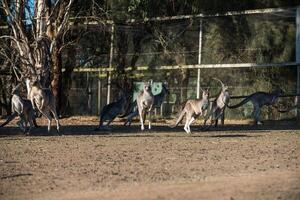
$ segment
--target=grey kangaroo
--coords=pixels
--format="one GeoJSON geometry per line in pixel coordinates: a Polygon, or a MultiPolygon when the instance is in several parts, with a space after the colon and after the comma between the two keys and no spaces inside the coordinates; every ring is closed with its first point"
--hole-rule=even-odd
{"type": "Polygon", "coordinates": [[[264,92],[257,92],[250,95],[243,100],[239,103],[235,105],[231,106],[227,105],[227,107],[229,107],[231,109],[237,108],[245,104],[250,101],[253,105],[254,109],[252,113],[253,119],[254,117],[254,123],[255,125],[262,124],[261,120],[260,122],[260,118],[261,108],[264,106],[268,106],[273,105],[279,96],[283,94],[283,91],[280,89],[278,89],[270,93],[264,92]]]}
{"type": "Polygon", "coordinates": [[[152,90],[151,84],[152,86],[152,81],[148,82],[145,82],[143,87],[143,91],[140,92],[137,97],[136,101],[140,119],[141,126],[141,130],[144,130],[144,123],[146,118],[146,114],[149,113],[149,117],[148,122],[149,120],[149,124],[148,128],[151,129],[151,113],[154,103],[154,97],[151,90],[152,90]]]}
{"type": "Polygon", "coordinates": [[[125,92],[121,90],[122,94],[121,93],[121,98],[114,102],[108,104],[104,106],[100,113],[100,121],[98,126],[95,130],[95,131],[100,130],[109,129],[108,127],[113,120],[118,116],[124,113],[125,112],[128,100],[128,96],[125,92]],[[105,122],[107,121],[106,125],[104,127],[104,122],[105,122]]]}
{"type": "Polygon", "coordinates": [[[27,88],[28,100],[29,98],[32,104],[34,110],[35,109],[35,105],[42,114],[47,118],[48,122],[48,132],[50,132],[51,127],[51,123],[52,117],[50,113],[51,112],[56,122],[57,130],[57,132],[59,132],[60,126],[58,116],[56,110],[55,98],[51,90],[47,88],[42,88],[40,84],[37,79],[32,80],[28,77],[26,77],[25,80],[26,86],[27,88]]]}
{"type": "Polygon", "coordinates": [[[30,101],[26,99],[21,98],[18,91],[20,84],[19,84],[13,89],[12,94],[12,101],[11,99],[12,105],[12,112],[13,112],[1,126],[0,124],[0,127],[4,127],[6,125],[16,117],[18,116],[20,117],[20,121],[17,123],[20,129],[24,132],[26,132],[27,130],[27,126],[28,122],[30,126],[27,133],[28,134],[30,134],[30,132],[33,127],[33,126],[38,127],[36,123],[36,122],[34,114],[34,110],[30,101]]]}
{"type": "Polygon", "coordinates": [[[206,123],[210,116],[211,124],[212,125],[214,121],[215,123],[215,127],[217,127],[219,118],[221,118],[221,124],[224,125],[225,115],[225,109],[227,104],[229,103],[230,97],[228,90],[228,86],[224,86],[226,85],[220,80],[216,78],[213,79],[218,80],[216,81],[220,82],[222,88],[220,93],[217,98],[214,99],[212,103],[211,101],[209,112],[205,117],[204,121],[204,125],[206,125],[206,123]]]}
{"type": "Polygon", "coordinates": [[[187,101],[178,118],[175,125],[172,127],[176,127],[183,119],[186,114],[186,122],[184,128],[185,132],[189,134],[191,133],[190,126],[197,116],[206,115],[207,110],[209,106],[209,91],[207,90],[201,90],[203,91],[202,95],[202,99],[190,100],[187,101]]]}
{"type": "MultiPolygon", "coordinates": [[[[162,89],[160,93],[155,95],[154,96],[154,100],[153,107],[156,108],[160,108],[165,98],[165,97],[169,92],[169,91],[166,86],[166,83],[163,83],[162,85],[162,89]]],[[[132,105],[131,111],[128,116],[127,114],[127,119],[124,124],[125,125],[129,125],[130,127],[133,118],[136,116],[138,116],[138,113],[137,104],[135,100],[132,105]]]]}

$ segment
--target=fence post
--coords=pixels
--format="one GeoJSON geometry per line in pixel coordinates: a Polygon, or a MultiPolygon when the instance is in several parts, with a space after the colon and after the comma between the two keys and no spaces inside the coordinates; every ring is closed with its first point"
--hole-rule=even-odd
{"type": "MultiPolygon", "coordinates": [[[[297,72],[297,95],[300,94],[300,64],[299,66],[300,60],[300,6],[297,7],[296,16],[296,54],[297,72]]],[[[298,96],[296,97],[297,101],[297,119],[300,120],[300,108],[299,110],[300,104],[300,97],[298,96]]]]}
{"type": "Polygon", "coordinates": [[[108,78],[107,83],[108,81],[107,94],[107,104],[111,103],[110,102],[111,90],[111,78],[112,72],[113,58],[114,48],[113,50],[114,36],[114,26],[115,26],[112,22],[111,27],[111,31],[110,48],[110,53],[109,64],[109,68],[110,70],[108,72],[108,78]]]}
{"type": "Polygon", "coordinates": [[[98,115],[100,115],[101,109],[101,99],[102,93],[101,78],[100,76],[101,74],[100,70],[98,73],[98,115]]]}
{"type": "MultiPolygon", "coordinates": [[[[199,43],[198,58],[198,63],[200,66],[201,62],[202,46],[202,19],[200,19],[199,32],[199,43]]],[[[200,98],[200,82],[201,70],[199,67],[197,70],[197,98],[200,98]]]]}
{"type": "Polygon", "coordinates": [[[88,83],[87,87],[88,99],[88,109],[89,115],[93,113],[91,113],[92,111],[92,98],[90,79],[90,75],[88,71],[87,73],[87,85],[88,83]]]}

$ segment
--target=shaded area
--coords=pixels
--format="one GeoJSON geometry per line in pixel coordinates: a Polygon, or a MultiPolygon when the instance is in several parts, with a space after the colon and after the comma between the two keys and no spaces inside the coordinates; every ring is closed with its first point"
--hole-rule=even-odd
{"type": "Polygon", "coordinates": [[[251,136],[244,134],[237,134],[235,135],[231,134],[229,135],[216,135],[210,136],[208,137],[223,138],[236,138],[251,137],[260,137],[258,136],[251,136]]]}
{"type": "MultiPolygon", "coordinates": [[[[166,133],[170,134],[175,133],[182,133],[183,136],[193,136],[193,134],[200,133],[221,132],[230,133],[219,137],[242,137],[245,135],[233,135],[231,131],[247,131],[248,133],[252,131],[258,131],[263,132],[277,130],[300,130],[300,125],[296,122],[273,121],[269,121],[262,125],[257,126],[244,124],[240,125],[227,125],[215,127],[214,126],[208,127],[210,126],[195,125],[191,127],[192,133],[191,135],[187,135],[183,130],[183,125],[180,125],[174,128],[170,128],[169,125],[153,125],[151,130],[141,131],[138,124],[130,125],[132,126],[114,125],[110,126],[111,130],[94,130],[98,125],[62,125],[61,129],[61,133],[64,135],[108,135],[110,136],[124,134],[135,134],[136,138],[145,134],[148,137],[155,136],[159,133],[166,133]],[[136,134],[140,134],[138,136],[136,134]]],[[[42,126],[32,130],[30,135],[37,136],[56,136],[60,135],[56,132],[54,125],[52,128],[50,133],[47,132],[47,126],[42,126]]],[[[15,135],[26,135],[17,127],[4,127],[0,129],[0,137],[15,135]]]]}

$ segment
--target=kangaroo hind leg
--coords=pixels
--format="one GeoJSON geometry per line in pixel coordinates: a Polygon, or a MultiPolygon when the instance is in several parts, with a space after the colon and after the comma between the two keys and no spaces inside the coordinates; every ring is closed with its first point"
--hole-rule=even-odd
{"type": "Polygon", "coordinates": [[[20,116],[20,119],[17,123],[17,124],[24,134],[26,131],[26,124],[25,123],[26,119],[25,121],[24,116],[22,113],[20,116]]]}
{"type": "Polygon", "coordinates": [[[259,125],[263,123],[260,121],[260,117],[261,109],[258,105],[254,105],[254,109],[252,114],[254,119],[254,123],[255,125],[259,125]]]}
{"type": "Polygon", "coordinates": [[[41,112],[44,116],[45,117],[47,118],[48,122],[48,126],[47,129],[49,134],[51,129],[51,124],[52,118],[50,113],[48,109],[43,109],[45,110],[40,110],[41,112]]]}
{"type": "Polygon", "coordinates": [[[60,128],[59,119],[55,108],[51,108],[51,112],[53,115],[56,122],[57,132],[59,133],[60,132],[60,128]]]}
{"type": "Polygon", "coordinates": [[[141,126],[141,129],[143,132],[144,128],[144,119],[145,121],[144,117],[144,114],[145,110],[144,112],[143,108],[140,108],[139,110],[139,114],[141,126]]]}
{"type": "Polygon", "coordinates": [[[191,114],[189,113],[187,113],[186,116],[186,122],[184,128],[184,129],[186,132],[186,133],[190,134],[191,133],[190,129],[190,125],[194,120],[191,114]]]}
{"type": "Polygon", "coordinates": [[[151,119],[152,115],[151,117],[152,112],[151,109],[148,113],[149,117],[148,118],[149,125],[148,126],[149,131],[151,128],[152,117],[151,119]]]}

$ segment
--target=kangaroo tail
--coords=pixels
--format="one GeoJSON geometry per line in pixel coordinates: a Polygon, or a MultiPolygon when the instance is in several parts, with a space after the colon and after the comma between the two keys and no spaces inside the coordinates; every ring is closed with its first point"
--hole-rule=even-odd
{"type": "Polygon", "coordinates": [[[231,106],[227,104],[226,105],[228,108],[232,109],[237,108],[243,105],[251,100],[250,96],[247,97],[239,103],[235,105],[231,106]]]}
{"type": "Polygon", "coordinates": [[[183,120],[185,114],[185,110],[183,109],[180,114],[179,117],[176,122],[175,125],[169,127],[174,128],[183,120]]]}
{"type": "Polygon", "coordinates": [[[108,106],[106,106],[108,105],[104,106],[100,113],[100,119],[99,126],[102,126],[104,121],[104,119],[106,115],[109,110],[108,106]]]}
{"type": "Polygon", "coordinates": [[[5,122],[1,125],[0,126],[0,127],[4,127],[6,125],[15,118],[18,114],[15,112],[13,114],[9,116],[5,122]]]}

